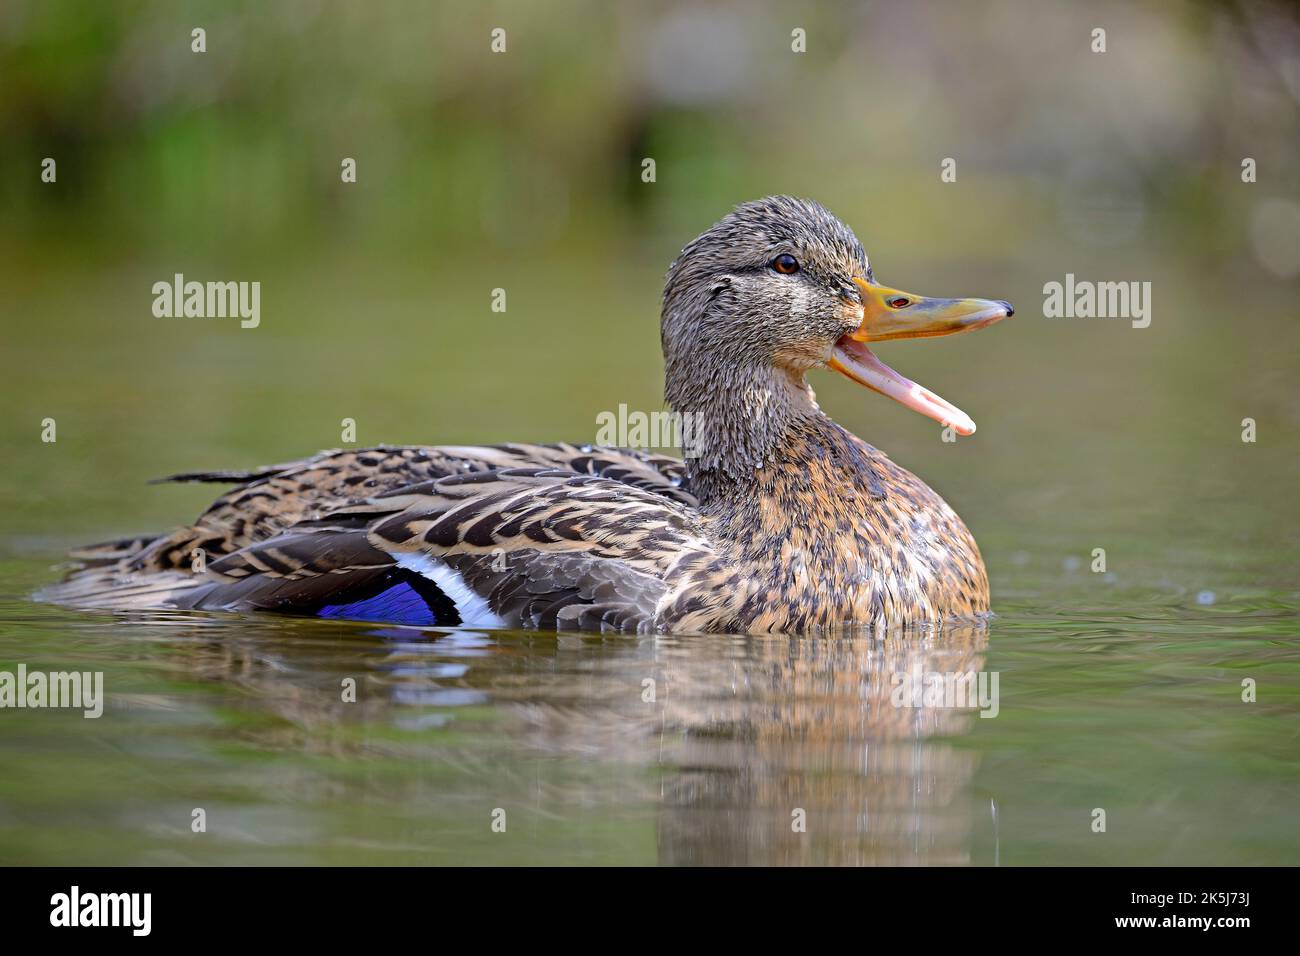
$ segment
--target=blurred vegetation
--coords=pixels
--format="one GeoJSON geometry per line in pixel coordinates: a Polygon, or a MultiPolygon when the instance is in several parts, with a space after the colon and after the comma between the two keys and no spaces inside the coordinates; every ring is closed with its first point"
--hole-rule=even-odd
{"type": "MultiPolygon", "coordinates": [[[[1250,211],[1223,191],[1245,154],[1259,161],[1262,193],[1294,195],[1300,134],[1297,26],[1288,9],[1249,4],[1099,4],[1086,9],[1026,2],[948,3],[617,4],[560,0],[544,3],[14,3],[0,17],[0,122],[7,170],[0,192],[13,238],[49,237],[213,251],[235,245],[260,252],[319,238],[422,255],[450,242],[507,256],[602,240],[607,233],[660,234],[677,244],[736,201],[775,190],[817,194],[871,233],[886,222],[893,242],[932,247],[934,221],[957,201],[982,214],[951,223],[942,239],[947,251],[985,251],[989,226],[1023,236],[1064,202],[1095,220],[1150,217],[1158,224],[1198,224],[1180,240],[1207,262],[1241,245],[1233,229],[1250,211]],[[938,189],[938,159],[957,157],[960,170],[961,189],[938,189]],[[57,190],[27,174],[47,155],[60,160],[57,190]],[[343,190],[338,176],[341,156],[358,159],[360,182],[343,190]],[[651,189],[640,181],[640,159],[655,157],[660,175],[651,189]],[[1107,29],[1107,52],[1091,53],[1090,29],[1107,29]],[[507,52],[488,51],[493,27],[507,30],[507,52]],[[190,30],[206,29],[207,53],[191,53],[190,30]],[[790,31],[806,30],[808,53],[792,54],[790,31]]],[[[1093,221],[1088,232],[1105,242],[1111,222],[1093,221]]]]}

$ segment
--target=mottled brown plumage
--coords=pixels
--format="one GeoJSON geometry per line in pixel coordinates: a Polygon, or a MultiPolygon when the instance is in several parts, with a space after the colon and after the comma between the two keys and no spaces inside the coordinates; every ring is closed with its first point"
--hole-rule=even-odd
{"type": "Polygon", "coordinates": [[[684,249],[668,273],[663,318],[667,402],[695,418],[692,454],[685,462],[637,450],[559,444],[480,447],[408,447],[324,452],[304,460],[250,471],[180,474],[171,480],[236,482],[195,523],[156,537],[113,542],[74,553],[82,566],[42,596],[62,603],[113,608],[162,607],[277,611],[425,623],[648,632],[811,632],[854,626],[881,627],[977,617],[988,610],[988,584],[976,543],[955,513],[924,483],[824,416],[803,376],[828,363],[873,323],[874,278],[854,234],[818,205],[778,196],[740,207],[684,249]]]}

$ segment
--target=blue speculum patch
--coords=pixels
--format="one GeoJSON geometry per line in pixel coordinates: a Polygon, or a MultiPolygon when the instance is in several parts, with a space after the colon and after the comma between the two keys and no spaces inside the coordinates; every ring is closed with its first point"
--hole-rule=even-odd
{"type": "Polygon", "coordinates": [[[347,604],[322,606],[316,613],[318,617],[394,623],[420,626],[438,624],[437,617],[423,597],[404,581],[395,585],[370,598],[347,604]]]}

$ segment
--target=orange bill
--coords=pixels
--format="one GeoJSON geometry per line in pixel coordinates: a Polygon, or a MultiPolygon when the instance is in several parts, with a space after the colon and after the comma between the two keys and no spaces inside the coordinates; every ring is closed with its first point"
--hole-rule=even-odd
{"type": "Polygon", "coordinates": [[[871,342],[945,335],[982,328],[1015,313],[1010,303],[1001,300],[929,298],[869,283],[862,278],[854,278],[864,304],[864,318],[858,329],[844,336],[837,342],[828,366],[849,378],[955,430],[962,435],[974,434],[976,427],[972,419],[953,404],[903,376],[882,362],[865,343],[871,342]]]}

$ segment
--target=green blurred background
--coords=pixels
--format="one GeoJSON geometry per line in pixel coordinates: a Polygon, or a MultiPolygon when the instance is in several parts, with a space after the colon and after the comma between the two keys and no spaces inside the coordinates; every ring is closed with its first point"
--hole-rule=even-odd
{"type": "Polygon", "coordinates": [[[658,297],[664,269],[680,247],[739,201],[781,191],[819,199],[859,232],[881,281],[925,294],[1010,298],[1017,318],[979,335],[883,347],[887,361],[965,408],[982,426],[976,438],[944,445],[934,424],[837,378],[817,376],[820,401],[834,416],[936,485],[985,539],[1047,534],[1075,553],[1071,533],[1145,528],[1161,542],[1200,519],[1207,499],[1294,553],[1294,504],[1300,229],[1300,46],[1293,8],[1255,4],[987,3],[8,3],[0,16],[0,293],[3,310],[2,522],[9,535],[96,535],[152,529],[185,518],[208,499],[207,488],[144,488],[143,480],[180,469],[250,466],[340,445],[342,418],[356,419],[358,443],[593,439],[600,410],[661,408],[658,297]],[[262,282],[262,325],[153,317],[151,285],[180,271],[189,278],[262,282]],[[1153,282],[1151,328],[1113,319],[1044,319],[1042,286],[1072,273],[1081,279],[1153,282]],[[43,418],[57,420],[58,443],[39,442],[43,418]],[[1258,421],[1258,443],[1239,441],[1244,417],[1258,421]],[[356,158],[358,182],[340,182],[342,158],[356,158]],[[508,312],[490,311],[491,289],[507,289],[508,312]],[[57,159],[57,183],[39,181],[45,156],[57,159]],[[1257,161],[1258,182],[1242,183],[1242,158],[1257,161]],[[207,53],[191,52],[192,28],[205,28],[207,53]],[[957,160],[957,182],[941,182],[940,162],[957,160]],[[506,53],[488,48],[495,27],[506,29],[506,53]],[[807,53],[791,52],[793,29],[806,30],[807,53]],[[1106,53],[1092,53],[1094,27],[1106,29],[1106,53]],[[641,181],[645,157],[656,160],[656,182],[641,181]]]}

